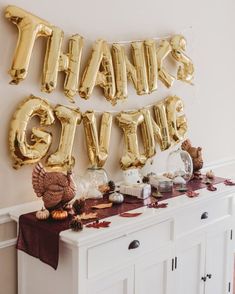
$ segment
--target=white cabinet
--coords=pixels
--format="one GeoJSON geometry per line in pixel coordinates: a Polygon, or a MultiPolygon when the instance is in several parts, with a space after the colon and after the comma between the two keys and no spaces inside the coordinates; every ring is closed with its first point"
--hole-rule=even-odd
{"type": "Polygon", "coordinates": [[[233,269],[233,252],[232,247],[233,243],[231,239],[232,237],[232,231],[221,228],[217,229],[207,234],[206,245],[205,277],[206,278],[205,285],[205,294],[222,294],[231,292],[231,285],[233,269]]]}
{"type": "Polygon", "coordinates": [[[204,235],[200,235],[188,236],[178,241],[177,241],[175,249],[175,257],[173,260],[173,265],[175,276],[175,294],[181,294],[185,293],[196,294],[204,294],[204,284],[200,277],[204,277],[205,257],[205,239],[204,235]]]}
{"type": "Polygon", "coordinates": [[[167,246],[163,248],[145,255],[135,263],[135,294],[168,294],[172,293],[173,280],[172,263],[172,246],[167,246]]]}
{"type": "MultiPolygon", "coordinates": [[[[56,294],[63,294],[66,289],[71,294],[223,294],[228,294],[232,292],[233,252],[234,242],[231,237],[235,226],[235,219],[233,209],[233,201],[235,194],[235,187],[226,187],[220,184],[216,193],[201,189],[199,197],[191,199],[186,196],[182,196],[168,200],[168,207],[164,209],[158,209],[143,207],[135,211],[143,213],[135,218],[126,219],[119,216],[110,217],[111,227],[99,230],[86,228],[81,232],[63,231],[60,235],[61,246],[58,269],[57,271],[20,251],[19,257],[18,270],[19,285],[18,294],[40,294],[43,283],[44,293],[51,293],[52,289],[56,289],[56,294]]],[[[12,212],[12,218],[17,220],[22,211],[12,212]]]]}
{"type": "MultiPolygon", "coordinates": [[[[140,294],[180,294],[184,293],[197,294],[223,294],[228,293],[231,288],[232,276],[233,270],[232,229],[226,227],[226,224],[218,223],[208,230],[189,235],[163,247],[145,254],[135,260],[132,268],[124,269],[112,275],[108,274],[104,278],[89,282],[89,289],[88,294],[127,294],[131,293],[140,294]]],[[[138,248],[134,249],[138,251],[138,248]]]]}
{"type": "Polygon", "coordinates": [[[133,267],[128,267],[130,268],[125,268],[113,274],[109,274],[101,278],[95,279],[90,281],[88,284],[87,294],[134,294],[134,274],[133,267]]]}
{"type": "Polygon", "coordinates": [[[216,226],[216,229],[213,229],[208,232],[201,235],[191,237],[187,237],[177,242],[175,254],[176,254],[175,260],[178,264],[175,266],[176,276],[176,287],[177,291],[175,293],[180,294],[184,293],[197,294],[222,294],[229,293],[229,289],[231,289],[232,276],[233,268],[232,264],[233,260],[232,239],[231,230],[220,226],[216,226]]]}

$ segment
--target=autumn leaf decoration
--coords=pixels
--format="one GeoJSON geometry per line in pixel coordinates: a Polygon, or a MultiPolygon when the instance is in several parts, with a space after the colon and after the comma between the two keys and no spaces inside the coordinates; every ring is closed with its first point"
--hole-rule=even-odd
{"type": "Polygon", "coordinates": [[[218,189],[216,187],[211,184],[208,184],[207,186],[207,190],[211,191],[215,191],[218,189]]]}
{"type": "Polygon", "coordinates": [[[159,204],[158,202],[153,202],[155,203],[148,204],[147,207],[150,208],[157,208],[155,209],[162,208],[166,208],[168,205],[168,203],[163,203],[159,204]]]}
{"type": "Polygon", "coordinates": [[[186,194],[189,198],[193,198],[198,196],[199,194],[199,192],[194,191],[190,190],[186,192],[186,194]]]}
{"type": "Polygon", "coordinates": [[[96,229],[109,227],[109,226],[111,222],[107,221],[103,221],[101,222],[97,220],[96,222],[91,223],[85,226],[88,228],[96,228],[96,229]]]}
{"type": "Polygon", "coordinates": [[[231,179],[226,179],[224,182],[225,185],[228,186],[234,186],[235,185],[235,181],[234,183],[231,179]]]}
{"type": "Polygon", "coordinates": [[[90,208],[94,209],[103,209],[112,207],[112,203],[101,203],[103,204],[94,205],[90,208]]]}
{"type": "Polygon", "coordinates": [[[125,217],[129,218],[132,217],[136,217],[142,214],[143,213],[132,213],[124,212],[126,213],[121,213],[120,215],[121,217],[125,217]]]}

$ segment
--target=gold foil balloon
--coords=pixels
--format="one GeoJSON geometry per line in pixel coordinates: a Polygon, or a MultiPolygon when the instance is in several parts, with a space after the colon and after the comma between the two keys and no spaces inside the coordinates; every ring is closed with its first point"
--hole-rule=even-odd
{"type": "Polygon", "coordinates": [[[155,115],[155,117],[156,123],[153,119],[153,128],[154,134],[160,145],[160,147],[162,151],[168,149],[171,145],[171,141],[169,132],[168,128],[168,124],[166,110],[165,102],[164,100],[155,104],[153,107],[155,115]]]}
{"type": "Polygon", "coordinates": [[[149,91],[150,93],[156,90],[157,90],[158,70],[158,64],[156,52],[156,42],[153,40],[149,39],[144,42],[145,48],[146,63],[147,73],[148,83],[149,87],[149,91]]]}
{"type": "Polygon", "coordinates": [[[74,158],[72,156],[72,151],[75,134],[77,124],[81,124],[81,114],[79,109],[73,109],[62,105],[58,105],[55,109],[55,113],[61,124],[61,132],[59,145],[58,149],[55,153],[50,155],[47,161],[47,165],[51,167],[59,168],[62,170],[66,170],[71,169],[75,162],[74,158]]]}
{"type": "Polygon", "coordinates": [[[187,124],[187,120],[185,114],[183,113],[184,107],[183,101],[179,97],[175,96],[170,96],[165,99],[167,113],[167,117],[169,129],[170,134],[173,141],[178,142],[185,139],[185,136],[187,132],[188,127],[187,124]]]}
{"type": "Polygon", "coordinates": [[[144,165],[147,159],[145,155],[141,154],[140,154],[138,141],[137,130],[138,126],[143,122],[144,118],[142,114],[138,111],[132,111],[130,112],[123,112],[119,113],[116,117],[119,125],[122,129],[124,133],[125,149],[125,155],[122,156],[120,163],[121,164],[121,168],[125,170],[126,169],[136,167],[140,167],[144,165]]]}
{"type": "Polygon", "coordinates": [[[28,125],[32,117],[37,116],[39,117],[41,126],[45,126],[50,125],[54,122],[54,118],[53,111],[48,102],[40,98],[34,96],[30,96],[21,103],[15,113],[11,122],[9,137],[9,146],[12,157],[14,162],[13,164],[14,168],[18,168],[23,165],[28,164],[36,163],[45,156],[51,144],[52,138],[51,134],[43,130],[43,128],[32,128],[31,142],[29,144],[27,141],[27,131],[28,125]]]}
{"type": "Polygon", "coordinates": [[[153,124],[153,120],[149,110],[145,108],[144,108],[139,111],[143,114],[144,119],[140,126],[141,126],[141,130],[142,134],[143,144],[145,152],[146,153],[144,153],[147,158],[150,158],[154,156],[156,152],[156,150],[155,146],[156,146],[155,142],[153,124]]]}
{"type": "Polygon", "coordinates": [[[148,82],[147,73],[146,69],[145,58],[144,43],[142,42],[132,42],[131,45],[132,59],[133,57],[134,66],[130,63],[128,59],[126,59],[127,63],[127,71],[128,77],[132,80],[135,87],[138,95],[143,95],[149,93],[148,82]]]}
{"type": "Polygon", "coordinates": [[[116,92],[115,96],[117,100],[118,99],[122,100],[126,99],[128,95],[127,84],[127,72],[126,61],[125,48],[119,44],[114,43],[112,46],[112,52],[114,69],[115,73],[116,85],[116,92]]]}
{"type": "Polygon", "coordinates": [[[164,63],[164,59],[171,53],[172,49],[170,43],[166,40],[162,40],[159,45],[159,46],[156,51],[157,56],[158,68],[158,74],[159,78],[164,85],[169,88],[170,87],[172,86],[175,79],[172,75],[168,73],[163,64],[164,63]]]}
{"type": "Polygon", "coordinates": [[[26,78],[35,41],[39,37],[48,37],[46,52],[44,62],[42,78],[42,91],[49,93],[53,91],[56,88],[58,76],[58,72],[63,71],[65,74],[64,91],[65,95],[69,98],[70,102],[74,102],[73,97],[78,93],[79,81],[79,75],[81,55],[83,46],[83,39],[81,36],[77,35],[72,36],[69,40],[69,44],[68,53],[62,53],[61,49],[64,34],[61,29],[40,18],[35,16],[28,12],[15,6],[8,6],[5,12],[5,17],[18,26],[19,32],[18,40],[10,72],[12,79],[11,84],[17,84],[22,80],[26,78]]]}
{"type": "Polygon", "coordinates": [[[94,44],[90,59],[88,61],[84,71],[79,86],[79,75],[81,59],[83,47],[83,37],[77,34],[71,37],[69,40],[67,53],[62,52],[64,34],[61,29],[38,17],[22,9],[15,6],[8,6],[5,11],[6,18],[16,25],[19,31],[17,43],[11,67],[9,72],[12,78],[10,84],[17,84],[26,78],[35,41],[40,37],[47,38],[47,46],[44,61],[42,77],[42,85],[41,90],[50,94],[56,88],[59,72],[65,73],[64,89],[64,93],[68,98],[70,102],[74,102],[74,97],[78,92],[82,98],[88,99],[91,95],[95,86],[103,88],[106,99],[115,105],[118,99],[122,100],[127,98],[127,80],[130,79],[134,86],[138,95],[142,95],[150,93],[156,90],[158,85],[158,79],[168,88],[172,86],[175,79],[164,67],[164,62],[170,54],[177,62],[181,63],[177,71],[177,79],[185,82],[192,83],[194,72],[194,67],[191,59],[185,54],[186,46],[186,41],[184,37],[180,35],[174,36],[170,42],[166,40],[161,40],[157,49],[155,41],[151,39],[144,41],[136,41],[130,43],[131,51],[131,61],[127,56],[125,52],[125,47],[115,42],[112,46],[112,54],[107,42],[101,39],[97,40],[94,44]]]}
{"type": "Polygon", "coordinates": [[[79,93],[82,98],[88,99],[91,95],[95,86],[98,85],[104,89],[104,95],[108,101],[110,101],[113,105],[116,104],[115,94],[116,92],[115,78],[114,74],[112,58],[110,50],[108,45],[106,41],[102,40],[98,40],[94,45],[90,60],[89,61],[87,66],[84,71],[80,86],[79,93]]]}
{"type": "Polygon", "coordinates": [[[175,35],[171,40],[172,51],[171,53],[174,59],[179,62],[184,66],[179,66],[177,73],[177,79],[183,81],[183,82],[192,83],[192,82],[194,75],[194,66],[191,59],[183,52],[186,50],[186,42],[185,38],[181,35],[175,35]]]}
{"type": "Polygon", "coordinates": [[[7,19],[8,19],[18,27],[19,32],[17,45],[15,51],[11,68],[9,72],[12,78],[11,84],[18,84],[22,80],[26,78],[28,71],[31,56],[35,41],[39,36],[47,37],[51,36],[53,31],[50,24],[46,21],[26,11],[22,9],[15,6],[8,6],[5,11],[5,15],[7,19]]]}
{"type": "MultiPolygon", "coordinates": [[[[116,99],[126,99],[128,94],[127,87],[127,80],[130,79],[134,86],[138,95],[143,95],[149,93],[148,78],[145,57],[145,42],[131,42],[131,49],[133,64],[130,61],[126,56],[125,49],[122,45],[113,43],[112,47],[112,51],[113,61],[115,71],[116,83],[116,99]]],[[[148,61],[153,66],[154,58],[151,54],[153,53],[153,45],[148,43],[148,61]]],[[[153,79],[155,78],[152,73],[153,73],[154,67],[152,67],[150,71],[149,70],[151,87],[154,88],[155,85],[153,79]]],[[[156,52],[153,54],[156,55],[156,52]]]]}
{"type": "Polygon", "coordinates": [[[84,38],[79,35],[73,35],[69,40],[68,54],[62,54],[61,57],[63,60],[63,56],[65,61],[62,68],[66,75],[64,85],[64,92],[67,97],[71,100],[73,101],[73,97],[78,93],[79,89],[79,74],[81,58],[83,45],[84,41],[83,39],[84,38]]]}
{"type": "Polygon", "coordinates": [[[46,53],[44,61],[42,80],[42,91],[49,93],[53,91],[56,87],[59,68],[60,62],[60,58],[62,42],[64,34],[62,30],[56,27],[52,27],[53,33],[48,39],[47,44],[46,53]]]}
{"type": "Polygon", "coordinates": [[[63,32],[57,28],[53,28],[53,34],[48,40],[42,78],[42,91],[49,93],[53,91],[56,87],[58,76],[58,72],[64,72],[65,74],[64,91],[65,95],[69,98],[70,102],[74,102],[73,97],[78,93],[79,85],[79,74],[81,57],[83,46],[83,38],[79,35],[74,35],[69,39],[68,52],[67,54],[61,52],[61,48],[63,37],[63,32]]]}
{"type": "Polygon", "coordinates": [[[152,116],[149,109],[144,108],[139,111],[143,114],[144,120],[141,124],[141,128],[144,148],[146,158],[150,158],[155,155],[156,151],[156,141],[159,145],[161,150],[163,151],[167,149],[171,146],[171,140],[170,135],[168,129],[168,123],[167,119],[165,103],[164,101],[160,101],[154,105],[155,121],[152,116]]]}
{"type": "Polygon", "coordinates": [[[108,152],[109,148],[111,131],[112,125],[112,116],[110,113],[106,112],[102,114],[100,125],[100,132],[98,137],[97,124],[96,119],[94,111],[88,111],[83,114],[83,121],[87,146],[88,154],[90,162],[93,167],[103,167],[108,157],[108,152]]]}

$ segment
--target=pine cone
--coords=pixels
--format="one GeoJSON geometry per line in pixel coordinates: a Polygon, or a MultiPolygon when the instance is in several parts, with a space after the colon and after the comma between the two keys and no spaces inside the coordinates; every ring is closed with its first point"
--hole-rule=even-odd
{"type": "Polygon", "coordinates": [[[108,183],[109,189],[109,191],[114,191],[116,186],[114,181],[110,180],[108,183]]]}
{"type": "Polygon", "coordinates": [[[149,177],[148,176],[144,176],[142,180],[143,183],[149,183],[149,177]]]}
{"type": "Polygon", "coordinates": [[[75,213],[78,215],[82,214],[85,210],[85,199],[83,198],[79,199],[76,199],[73,204],[73,208],[75,213]]]}
{"type": "Polygon", "coordinates": [[[83,230],[83,226],[82,222],[78,216],[77,216],[75,217],[74,217],[70,223],[70,228],[74,231],[79,232],[77,231],[83,230]]]}

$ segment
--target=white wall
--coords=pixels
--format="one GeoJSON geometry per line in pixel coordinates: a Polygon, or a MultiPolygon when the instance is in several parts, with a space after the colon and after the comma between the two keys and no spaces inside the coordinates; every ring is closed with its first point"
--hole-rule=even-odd
{"type": "MultiPolygon", "coordinates": [[[[0,140],[1,171],[0,182],[1,193],[0,202],[0,208],[31,200],[35,198],[31,185],[31,176],[32,166],[23,167],[17,171],[12,168],[7,144],[8,140],[9,123],[18,103],[25,97],[32,93],[37,96],[48,99],[53,105],[58,103],[71,106],[64,96],[60,86],[51,94],[40,93],[40,79],[45,46],[45,40],[38,40],[35,46],[27,79],[18,86],[9,85],[10,77],[7,73],[10,66],[18,34],[16,27],[4,18],[3,9],[10,4],[16,5],[43,18],[64,30],[66,38],[75,33],[81,34],[86,40],[86,53],[83,58],[87,58],[92,42],[99,38],[103,38],[110,41],[142,39],[184,32],[189,42],[187,52],[189,56],[193,58],[196,70],[195,87],[178,82],[169,90],[160,84],[159,91],[147,96],[137,96],[130,85],[128,99],[124,104],[120,104],[114,108],[107,102],[99,90],[95,91],[93,97],[86,101],[77,96],[75,106],[80,107],[82,111],[93,109],[100,111],[117,110],[138,108],[152,103],[172,94],[181,96],[185,102],[187,115],[189,123],[189,136],[194,144],[203,147],[204,159],[206,164],[211,164],[216,161],[222,161],[235,157],[235,129],[234,118],[235,100],[234,96],[235,90],[234,76],[235,62],[235,41],[234,32],[235,20],[234,16],[235,4],[233,0],[196,1],[192,0],[165,1],[153,0],[127,0],[112,1],[108,0],[96,1],[78,1],[72,0],[68,1],[44,0],[36,1],[16,0],[10,3],[5,0],[0,0],[0,8],[2,12],[0,19],[0,112],[1,117],[0,140]]],[[[112,178],[120,178],[119,160],[122,152],[122,133],[118,127],[114,127],[111,141],[110,156],[105,167],[112,178]]],[[[83,173],[88,165],[88,158],[84,154],[85,146],[82,126],[78,126],[74,147],[74,153],[76,160],[75,173],[83,173]]],[[[158,152],[154,164],[154,169],[158,171],[164,168],[167,152],[158,152]]],[[[62,74],[58,84],[62,85],[62,74]]],[[[233,167],[231,173],[235,174],[233,167]]]]}

